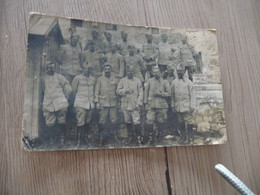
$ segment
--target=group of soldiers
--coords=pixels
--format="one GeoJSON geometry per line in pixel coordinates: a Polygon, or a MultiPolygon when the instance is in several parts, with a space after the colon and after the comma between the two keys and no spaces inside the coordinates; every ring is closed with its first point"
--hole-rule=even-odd
{"type": "Polygon", "coordinates": [[[43,101],[42,107],[46,125],[47,132],[52,132],[54,126],[57,126],[61,143],[64,144],[66,132],[65,122],[68,109],[70,105],[72,106],[77,120],[77,145],[86,143],[86,133],[90,126],[93,116],[94,111],[98,111],[98,125],[99,145],[103,146],[107,143],[106,141],[115,137],[115,132],[119,128],[118,117],[119,109],[123,114],[125,123],[128,134],[132,136],[134,144],[140,145],[144,144],[144,133],[149,138],[146,144],[151,145],[156,144],[156,136],[161,142],[165,135],[164,133],[167,128],[167,123],[175,123],[180,136],[179,143],[190,143],[192,140],[192,126],[190,122],[194,108],[193,101],[192,74],[195,63],[192,52],[187,45],[187,37],[183,37],[183,46],[179,47],[173,47],[168,43],[166,34],[161,34],[161,42],[158,46],[152,43],[153,37],[151,34],[146,34],[146,42],[140,52],[137,52],[135,46],[127,41],[128,34],[121,31],[122,43],[118,45],[113,43],[111,33],[107,32],[104,33],[106,43],[98,40],[98,31],[92,30],[92,39],[88,40],[83,50],[80,41],[80,36],[75,32],[71,33],[71,38],[69,43],[61,46],[56,61],[50,61],[46,62],[46,74],[42,77],[43,101]],[[144,131],[142,131],[141,120],[146,119],[144,123],[144,131]],[[145,117],[141,119],[141,113],[145,113],[145,117]],[[186,70],[188,73],[188,78],[184,76],[186,70]],[[56,73],[57,67],[59,73],[56,73]],[[174,76],[176,71],[177,77],[174,76]]]}

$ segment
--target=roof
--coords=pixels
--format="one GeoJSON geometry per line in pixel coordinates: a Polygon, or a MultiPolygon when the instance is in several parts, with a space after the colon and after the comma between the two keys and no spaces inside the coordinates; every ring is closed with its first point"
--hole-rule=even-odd
{"type": "Polygon", "coordinates": [[[35,19],[35,18],[32,20],[29,21],[33,23],[30,25],[29,30],[29,34],[45,36],[47,36],[53,28],[58,22],[57,18],[42,16],[39,17],[35,19]]]}

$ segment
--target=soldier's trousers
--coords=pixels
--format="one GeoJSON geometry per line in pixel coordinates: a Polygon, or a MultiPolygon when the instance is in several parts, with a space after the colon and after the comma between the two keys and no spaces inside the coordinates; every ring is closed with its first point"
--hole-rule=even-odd
{"type": "Polygon", "coordinates": [[[109,121],[110,119],[111,123],[116,123],[117,121],[117,106],[113,107],[103,107],[100,109],[99,118],[99,123],[101,124],[105,124],[108,117],[109,115],[109,121]]]}
{"type": "Polygon", "coordinates": [[[140,110],[135,109],[135,110],[130,111],[128,110],[124,110],[122,109],[124,115],[125,123],[130,124],[133,122],[134,125],[140,124],[140,110]]]}
{"type": "Polygon", "coordinates": [[[92,116],[93,110],[91,109],[86,109],[78,107],[75,107],[75,111],[77,120],[77,126],[82,126],[86,123],[87,124],[89,124],[92,118],[92,116]]]}
{"type": "Polygon", "coordinates": [[[186,123],[187,124],[191,124],[192,122],[192,113],[188,112],[184,112],[182,113],[178,112],[176,113],[177,115],[178,123],[181,124],[186,123]]]}
{"type": "Polygon", "coordinates": [[[65,124],[67,109],[68,108],[65,108],[55,112],[43,111],[43,114],[45,118],[46,125],[49,126],[53,126],[56,122],[57,120],[58,124],[65,124]]]}
{"type": "Polygon", "coordinates": [[[164,123],[167,118],[167,112],[168,108],[149,108],[147,114],[147,124],[154,124],[155,120],[159,123],[164,123]]]}

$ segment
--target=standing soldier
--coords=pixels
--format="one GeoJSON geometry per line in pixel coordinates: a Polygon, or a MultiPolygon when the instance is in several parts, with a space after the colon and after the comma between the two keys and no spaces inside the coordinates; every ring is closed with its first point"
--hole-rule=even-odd
{"type": "Polygon", "coordinates": [[[71,37],[70,43],[61,46],[57,57],[57,61],[61,64],[60,69],[61,74],[65,76],[67,80],[71,83],[74,77],[82,72],[82,68],[80,63],[80,59],[81,51],[77,45],[78,45],[79,37],[80,36],[76,34],[72,34],[71,37]]]}
{"type": "Polygon", "coordinates": [[[126,32],[122,31],[121,32],[122,43],[119,45],[119,52],[122,56],[126,56],[128,53],[128,44],[127,40],[128,34],[126,32]]]}
{"type": "Polygon", "coordinates": [[[127,128],[128,134],[137,136],[136,137],[136,139],[139,145],[141,144],[142,140],[141,128],[140,121],[140,112],[143,102],[143,91],[141,82],[138,78],[134,77],[133,76],[133,67],[129,66],[127,66],[127,77],[121,79],[118,85],[117,90],[117,94],[122,97],[121,100],[121,108],[123,112],[125,121],[127,128]],[[134,131],[133,133],[133,128],[132,123],[134,126],[134,131]]]}
{"type": "Polygon", "coordinates": [[[90,49],[90,41],[93,46],[94,44],[94,50],[99,53],[101,52],[101,42],[102,41],[98,40],[98,36],[99,34],[97,30],[95,29],[94,28],[91,32],[91,34],[92,38],[89,40],[87,42],[84,48],[84,50],[86,50],[90,49]]]}
{"type": "Polygon", "coordinates": [[[125,68],[124,65],[123,56],[116,52],[117,50],[117,46],[115,44],[111,44],[110,51],[110,52],[105,55],[107,65],[108,64],[110,64],[112,69],[111,70],[112,75],[118,79],[119,80],[124,77],[125,68]]]}
{"type": "Polygon", "coordinates": [[[179,129],[181,137],[179,142],[182,143],[186,143],[184,142],[190,143],[192,137],[193,140],[193,133],[191,121],[192,119],[192,112],[194,109],[194,103],[193,86],[192,82],[188,79],[184,79],[185,68],[183,64],[182,63],[177,66],[177,70],[178,78],[173,81],[171,85],[172,93],[172,101],[171,105],[173,113],[174,112],[176,112],[177,116],[179,129]]]}
{"type": "Polygon", "coordinates": [[[102,75],[102,70],[101,59],[103,58],[103,54],[98,53],[95,49],[95,42],[89,41],[88,44],[88,50],[83,52],[81,56],[81,59],[83,68],[87,66],[92,66],[93,70],[93,74],[95,78],[97,78],[102,75]]]}
{"type": "Polygon", "coordinates": [[[141,56],[135,54],[135,46],[133,45],[129,45],[128,47],[129,53],[124,57],[125,65],[131,67],[131,68],[133,71],[133,77],[135,77],[139,79],[142,83],[144,80],[143,74],[146,70],[146,67],[142,60],[141,56]]]}
{"type": "Polygon", "coordinates": [[[168,40],[168,36],[166,34],[162,34],[161,37],[162,42],[160,43],[159,44],[158,49],[159,47],[159,51],[158,64],[161,72],[164,72],[167,68],[169,66],[173,66],[173,58],[174,49],[169,43],[167,40],[168,40]]]}
{"type": "Polygon", "coordinates": [[[147,43],[144,44],[142,50],[141,57],[142,55],[145,64],[147,68],[147,70],[145,78],[147,80],[151,77],[152,69],[152,67],[156,65],[157,64],[157,60],[159,53],[158,47],[153,44],[152,42],[153,38],[151,34],[146,34],[147,43]]]}
{"type": "Polygon", "coordinates": [[[194,56],[198,55],[195,51],[193,47],[189,45],[188,45],[187,41],[187,37],[186,36],[182,36],[182,46],[180,48],[180,53],[181,61],[185,67],[185,71],[186,70],[188,71],[188,75],[190,80],[193,81],[192,75],[194,71],[196,65],[196,61],[194,60],[194,56]]]}
{"type": "Polygon", "coordinates": [[[149,79],[147,82],[145,89],[145,95],[144,102],[145,106],[148,110],[147,113],[147,117],[146,132],[149,132],[149,144],[153,144],[154,142],[153,138],[155,134],[154,130],[153,129],[153,123],[157,121],[158,131],[158,135],[161,140],[164,136],[164,132],[163,132],[165,128],[164,124],[167,118],[167,109],[168,111],[167,97],[171,97],[171,90],[168,81],[164,80],[161,78],[160,71],[158,66],[154,66],[153,68],[153,72],[154,78],[149,79]]]}
{"type": "Polygon", "coordinates": [[[92,117],[92,114],[95,107],[94,98],[94,93],[95,79],[92,75],[92,66],[88,66],[83,68],[83,74],[81,74],[77,76],[73,79],[72,86],[73,97],[75,97],[74,105],[77,121],[77,138],[78,146],[82,143],[86,143],[85,135],[85,131],[89,129],[89,125],[91,121],[92,117]],[[85,123],[87,125],[84,127],[85,123]]]}
{"type": "Polygon", "coordinates": [[[47,62],[46,65],[46,73],[47,73],[42,79],[42,89],[44,94],[43,97],[43,112],[49,135],[50,133],[53,135],[53,131],[52,127],[56,124],[56,120],[58,124],[58,130],[61,137],[61,143],[64,144],[64,141],[66,133],[65,124],[66,116],[68,105],[68,100],[70,96],[71,92],[71,88],[69,83],[67,79],[63,76],[59,74],[55,73],[55,64],[52,62],[47,62]]]}
{"type": "Polygon", "coordinates": [[[109,52],[110,52],[110,50],[112,43],[112,34],[109,32],[104,32],[105,40],[103,44],[103,53],[105,54],[109,52]]]}
{"type": "Polygon", "coordinates": [[[95,90],[95,99],[96,107],[100,109],[99,118],[99,122],[100,140],[101,144],[105,144],[103,143],[112,135],[114,139],[114,133],[117,127],[117,98],[116,93],[117,83],[117,79],[112,75],[111,74],[111,65],[107,64],[106,64],[104,68],[104,75],[103,75],[97,79],[95,90]],[[108,117],[111,123],[111,130],[108,129],[110,128],[105,128],[105,127],[107,119],[108,117]]]}

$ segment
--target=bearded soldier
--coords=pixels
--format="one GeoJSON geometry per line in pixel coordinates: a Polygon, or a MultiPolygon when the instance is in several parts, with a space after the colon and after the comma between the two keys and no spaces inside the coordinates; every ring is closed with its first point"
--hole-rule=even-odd
{"type": "Polygon", "coordinates": [[[111,65],[107,64],[106,64],[104,68],[104,75],[98,78],[96,83],[95,90],[95,99],[96,107],[100,109],[99,116],[99,122],[100,140],[100,144],[104,144],[111,135],[114,139],[114,133],[117,127],[117,97],[116,93],[117,85],[117,80],[111,73],[111,65]],[[107,119],[109,119],[111,124],[111,129],[107,128],[106,128],[105,124],[106,126],[107,119]]]}
{"type": "Polygon", "coordinates": [[[43,97],[43,113],[47,127],[48,133],[51,133],[53,136],[53,131],[52,127],[56,124],[57,121],[58,125],[58,129],[61,139],[61,143],[64,144],[65,135],[66,133],[65,124],[66,116],[68,105],[68,100],[70,96],[71,92],[71,88],[69,83],[67,79],[63,76],[59,74],[55,73],[55,64],[52,62],[47,62],[46,65],[46,72],[47,74],[43,76],[42,81],[42,89],[44,94],[43,97]]]}
{"type": "Polygon", "coordinates": [[[121,79],[118,85],[117,90],[117,94],[122,97],[121,100],[121,108],[123,112],[125,121],[127,128],[128,133],[131,135],[135,135],[137,140],[138,144],[141,144],[142,140],[140,121],[140,111],[143,104],[143,93],[141,81],[137,78],[133,76],[133,67],[129,66],[127,66],[127,75],[125,78],[121,79]],[[133,130],[133,124],[134,126],[134,133],[133,130]]]}
{"type": "Polygon", "coordinates": [[[153,127],[154,122],[156,122],[158,127],[158,133],[159,139],[163,139],[165,126],[164,124],[167,118],[167,111],[168,109],[167,98],[171,96],[171,89],[169,83],[161,77],[159,67],[154,65],[153,69],[153,73],[154,77],[148,80],[146,85],[145,88],[145,96],[144,100],[145,106],[147,109],[147,117],[146,132],[149,132],[149,144],[153,144],[154,142],[154,137],[156,134],[153,127]]]}
{"type": "Polygon", "coordinates": [[[92,66],[88,66],[83,68],[83,73],[77,76],[73,79],[72,85],[72,89],[73,95],[75,98],[74,105],[77,121],[77,139],[78,145],[79,147],[80,143],[85,143],[86,141],[85,137],[86,131],[87,130],[89,129],[89,125],[92,119],[92,114],[95,107],[94,99],[94,95],[95,77],[92,76],[92,66]]]}
{"type": "Polygon", "coordinates": [[[177,70],[178,78],[177,78],[173,81],[171,85],[172,93],[172,101],[171,105],[173,113],[174,112],[176,112],[178,120],[178,126],[179,132],[181,136],[179,142],[182,143],[190,143],[193,138],[193,133],[191,121],[192,121],[192,112],[194,109],[194,101],[193,86],[192,82],[188,79],[185,79],[183,76],[185,72],[185,68],[183,64],[182,63],[177,66],[177,70]]]}
{"type": "Polygon", "coordinates": [[[71,37],[70,43],[61,46],[57,57],[57,61],[61,64],[60,66],[60,70],[61,74],[65,76],[67,80],[71,83],[74,77],[82,72],[82,68],[80,63],[80,59],[81,51],[77,45],[78,45],[79,37],[80,36],[76,34],[72,34],[71,37]]]}

